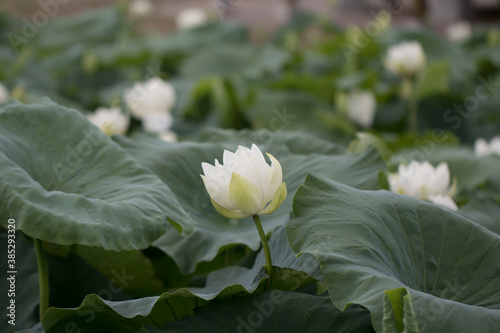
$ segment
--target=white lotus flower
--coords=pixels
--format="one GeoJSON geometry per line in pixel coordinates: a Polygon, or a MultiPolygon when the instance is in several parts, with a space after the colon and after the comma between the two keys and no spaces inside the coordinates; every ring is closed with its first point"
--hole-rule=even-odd
{"type": "Polygon", "coordinates": [[[0,103],[7,100],[9,97],[9,93],[6,87],[1,83],[0,84],[0,103]]]}
{"type": "Polygon", "coordinates": [[[282,203],[287,195],[286,185],[282,180],[282,169],[280,164],[272,155],[267,154],[271,162],[271,166],[266,162],[264,156],[254,143],[250,149],[240,146],[235,153],[225,150],[222,165],[215,159],[215,167],[207,163],[201,163],[205,175],[201,176],[215,208],[220,214],[233,219],[241,219],[248,216],[265,215],[273,213],[282,203]]]}
{"type": "Polygon", "coordinates": [[[112,136],[116,134],[120,134],[122,135],[126,134],[129,124],[130,120],[130,116],[121,112],[120,108],[110,108],[110,109],[101,107],[97,109],[94,113],[87,115],[88,120],[96,126],[105,134],[109,136],[112,136]]]}
{"type": "Polygon", "coordinates": [[[155,9],[154,5],[153,4],[150,0],[132,0],[132,1],[129,5],[128,10],[130,17],[135,18],[142,18],[147,17],[153,14],[155,9]]]}
{"type": "Polygon", "coordinates": [[[196,27],[202,25],[208,21],[208,17],[206,13],[203,9],[199,8],[187,8],[178,13],[176,19],[176,24],[177,28],[182,30],[191,29],[196,27]]]}
{"type": "Polygon", "coordinates": [[[401,76],[412,76],[421,71],[426,66],[426,57],[422,46],[417,42],[404,42],[389,48],[385,62],[386,67],[391,71],[401,76]]]}
{"type": "Polygon", "coordinates": [[[462,42],[466,41],[471,38],[473,32],[472,27],[470,23],[466,21],[461,21],[463,22],[457,22],[449,25],[446,30],[447,37],[452,41],[457,42],[462,42]]]}
{"type": "Polygon", "coordinates": [[[162,133],[161,133],[158,135],[159,139],[163,140],[164,141],[174,143],[178,141],[178,138],[176,133],[172,131],[167,131],[162,133]]]}
{"type": "Polygon", "coordinates": [[[173,116],[169,113],[162,112],[164,113],[155,113],[147,114],[142,120],[142,124],[144,129],[148,132],[159,134],[165,132],[170,129],[173,123],[173,116]]]}
{"type": "Polygon", "coordinates": [[[436,195],[434,196],[430,196],[429,199],[432,202],[436,204],[450,209],[456,211],[458,211],[458,207],[451,197],[450,196],[440,195],[436,195]]]}
{"type": "Polygon", "coordinates": [[[482,138],[476,139],[474,148],[476,156],[483,156],[487,155],[494,154],[500,155],[500,136],[495,136],[489,143],[484,139],[482,138]]]}
{"type": "Polygon", "coordinates": [[[370,91],[352,91],[347,97],[346,105],[347,115],[350,120],[355,123],[362,127],[366,128],[371,126],[373,122],[376,110],[376,100],[374,94],[370,91]]]}
{"type": "Polygon", "coordinates": [[[156,77],[148,80],[149,81],[134,84],[134,86],[126,91],[124,97],[127,104],[133,116],[139,119],[143,119],[147,114],[164,113],[169,113],[175,105],[176,99],[176,95],[175,90],[171,84],[164,81],[156,77]]]}
{"type": "Polygon", "coordinates": [[[447,163],[441,163],[435,168],[427,161],[421,163],[416,161],[411,161],[407,166],[402,164],[398,166],[398,173],[390,174],[388,178],[391,191],[396,193],[408,195],[423,200],[429,200],[447,207],[451,207],[450,200],[453,201],[452,197],[455,190],[455,186],[450,187],[450,173],[447,163]]]}

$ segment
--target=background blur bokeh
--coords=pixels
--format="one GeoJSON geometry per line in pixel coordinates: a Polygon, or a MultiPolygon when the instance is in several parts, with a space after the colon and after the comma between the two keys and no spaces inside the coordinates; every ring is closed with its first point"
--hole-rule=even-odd
{"type": "MultiPolygon", "coordinates": [[[[218,1],[206,0],[155,0],[155,13],[141,23],[142,31],[167,33],[175,29],[175,17],[183,8],[198,7],[205,9],[212,17],[218,17],[218,10],[226,8],[223,19],[228,19],[238,21],[252,28],[257,33],[265,34],[276,29],[288,20],[293,10],[313,12],[328,18],[341,25],[362,24],[372,19],[374,11],[386,8],[389,3],[404,2],[405,9],[403,13],[394,18],[394,24],[401,26],[416,26],[424,24],[441,31],[446,25],[462,18],[466,18],[475,24],[484,25],[496,22],[500,19],[500,0],[405,0],[401,1],[387,0],[222,0],[218,1]]],[[[124,2],[119,0],[71,0],[60,2],[65,4],[60,7],[60,15],[72,15],[86,10],[99,8],[124,2]]],[[[41,9],[38,1],[24,0],[1,0],[0,9],[6,10],[11,16],[29,16],[41,9]]]]}

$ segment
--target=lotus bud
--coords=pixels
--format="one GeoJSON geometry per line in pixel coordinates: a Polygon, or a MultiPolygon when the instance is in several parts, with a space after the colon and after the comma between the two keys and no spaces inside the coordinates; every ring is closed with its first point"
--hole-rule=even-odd
{"type": "Polygon", "coordinates": [[[122,113],[119,108],[110,108],[110,109],[101,107],[97,109],[94,113],[87,115],[88,120],[96,126],[105,134],[109,136],[112,136],[116,134],[124,135],[127,131],[129,125],[130,119],[129,115],[122,113]]]}
{"type": "Polygon", "coordinates": [[[404,42],[389,48],[385,62],[386,67],[391,71],[403,77],[411,77],[423,70],[426,64],[426,57],[422,47],[418,42],[404,42]]]}
{"type": "Polygon", "coordinates": [[[372,125],[375,115],[377,105],[375,97],[373,93],[369,91],[352,91],[347,97],[346,109],[348,118],[353,122],[360,126],[364,128],[370,127],[372,125]]]}

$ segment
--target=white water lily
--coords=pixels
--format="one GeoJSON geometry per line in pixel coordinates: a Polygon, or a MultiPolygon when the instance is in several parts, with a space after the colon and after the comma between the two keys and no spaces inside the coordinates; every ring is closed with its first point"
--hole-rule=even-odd
{"type": "Polygon", "coordinates": [[[475,154],[478,156],[484,156],[494,154],[500,155],[500,136],[495,136],[497,137],[492,138],[489,144],[485,139],[481,138],[477,139],[474,146],[475,154]]]}
{"type": "Polygon", "coordinates": [[[462,42],[466,41],[471,38],[473,32],[472,27],[470,23],[466,21],[460,21],[462,22],[457,22],[449,25],[446,30],[447,37],[452,41],[457,42],[462,42]]]}
{"type": "Polygon", "coordinates": [[[124,114],[119,108],[106,108],[102,107],[97,109],[94,113],[87,115],[88,120],[100,129],[102,133],[111,136],[118,134],[122,135],[126,134],[129,124],[130,120],[130,116],[128,114],[124,114]]]}
{"type": "Polygon", "coordinates": [[[370,91],[353,91],[347,96],[346,105],[346,109],[348,118],[353,122],[364,128],[370,127],[372,125],[375,115],[377,105],[376,104],[376,100],[374,94],[370,91]]]}
{"type": "Polygon", "coordinates": [[[198,26],[202,25],[208,21],[208,17],[206,13],[203,9],[199,8],[187,8],[178,13],[176,17],[176,25],[178,29],[185,30],[194,28],[198,26]]]}
{"type": "Polygon", "coordinates": [[[201,176],[215,208],[220,214],[233,219],[241,219],[249,216],[266,215],[273,213],[283,202],[287,195],[286,185],[282,180],[282,169],[280,163],[271,155],[267,153],[272,165],[268,164],[259,148],[254,143],[250,149],[240,146],[235,153],[225,150],[223,156],[223,165],[216,160],[214,166],[207,163],[201,163],[205,175],[201,176]]]}
{"type": "Polygon", "coordinates": [[[453,206],[449,203],[453,201],[452,197],[455,190],[455,186],[450,187],[450,173],[447,163],[440,163],[436,168],[426,161],[421,163],[416,161],[411,161],[407,166],[403,164],[399,165],[397,173],[390,174],[388,178],[391,191],[397,193],[411,196],[423,200],[428,200],[449,208],[453,206]]]}
{"type": "Polygon", "coordinates": [[[156,76],[145,82],[136,83],[132,88],[125,91],[124,98],[133,116],[142,120],[147,114],[169,113],[175,105],[176,99],[176,95],[174,87],[170,83],[166,82],[156,76]]]}
{"type": "Polygon", "coordinates": [[[426,64],[426,56],[420,43],[416,42],[404,42],[389,48],[385,62],[386,67],[391,71],[401,76],[413,76],[422,70],[426,64]]]}
{"type": "Polygon", "coordinates": [[[6,87],[1,83],[0,84],[0,103],[7,100],[9,97],[9,93],[6,87]]]}
{"type": "Polygon", "coordinates": [[[131,18],[142,18],[147,17],[153,14],[155,9],[154,5],[153,4],[150,0],[132,0],[130,4],[129,3],[128,11],[131,18]]]}

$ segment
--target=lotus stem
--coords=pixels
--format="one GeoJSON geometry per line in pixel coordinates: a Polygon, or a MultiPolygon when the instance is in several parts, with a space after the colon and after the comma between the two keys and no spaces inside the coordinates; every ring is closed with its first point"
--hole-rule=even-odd
{"type": "Polygon", "coordinates": [[[412,90],[412,94],[410,98],[410,115],[409,113],[410,119],[410,130],[416,134],[418,134],[418,112],[416,96],[416,92],[412,90]]]}
{"type": "Polygon", "coordinates": [[[39,317],[40,321],[47,310],[49,305],[49,285],[47,263],[46,258],[43,250],[42,241],[38,239],[34,239],[34,243],[36,255],[39,277],[39,294],[40,302],[39,317]]]}
{"type": "Polygon", "coordinates": [[[266,263],[266,272],[269,277],[266,284],[268,291],[271,287],[272,273],[272,264],[271,255],[269,247],[266,236],[262,227],[260,216],[256,215],[257,216],[253,216],[253,219],[257,228],[263,247],[265,255],[266,263]]]}
{"type": "Polygon", "coordinates": [[[407,99],[409,107],[409,123],[410,131],[418,135],[418,110],[417,105],[416,86],[415,81],[413,77],[405,77],[402,82],[402,91],[403,97],[407,99]]]}

